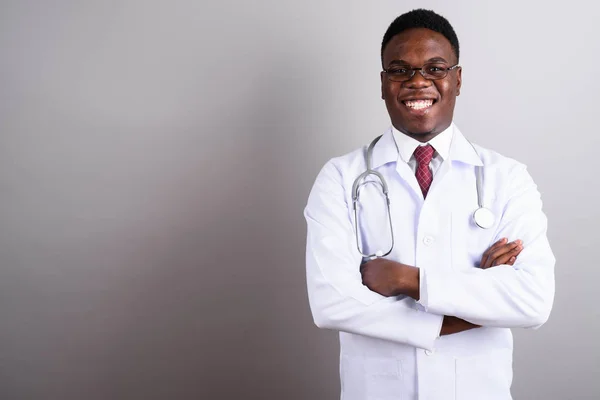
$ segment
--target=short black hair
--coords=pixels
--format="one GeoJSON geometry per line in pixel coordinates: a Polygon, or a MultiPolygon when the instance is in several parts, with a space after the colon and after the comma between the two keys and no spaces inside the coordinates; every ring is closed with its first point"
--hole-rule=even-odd
{"type": "Polygon", "coordinates": [[[392,39],[395,36],[406,30],[414,28],[425,28],[439,33],[448,39],[455,54],[458,62],[459,58],[459,40],[452,26],[447,19],[431,10],[419,9],[415,9],[399,16],[391,23],[384,35],[381,47],[381,60],[383,65],[383,53],[386,46],[392,39]]]}

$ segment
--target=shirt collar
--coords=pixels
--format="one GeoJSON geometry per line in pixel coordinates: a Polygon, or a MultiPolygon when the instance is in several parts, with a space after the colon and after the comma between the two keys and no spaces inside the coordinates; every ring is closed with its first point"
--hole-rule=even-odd
{"type": "Polygon", "coordinates": [[[422,145],[429,144],[433,147],[439,156],[444,160],[448,159],[454,132],[454,127],[452,123],[449,127],[426,143],[420,142],[413,138],[398,131],[396,128],[392,127],[393,137],[398,148],[400,159],[407,163],[408,163],[417,147],[422,145]]]}
{"type": "MultiPolygon", "coordinates": [[[[479,166],[483,165],[481,159],[473,146],[462,134],[455,124],[451,124],[449,128],[442,132],[429,142],[443,159],[462,162],[468,164],[479,166]]],[[[383,135],[373,149],[373,153],[372,168],[377,168],[389,162],[396,162],[400,160],[407,162],[413,154],[415,149],[421,143],[399,132],[391,126],[383,135]],[[394,132],[398,132],[397,136],[394,132]]]]}

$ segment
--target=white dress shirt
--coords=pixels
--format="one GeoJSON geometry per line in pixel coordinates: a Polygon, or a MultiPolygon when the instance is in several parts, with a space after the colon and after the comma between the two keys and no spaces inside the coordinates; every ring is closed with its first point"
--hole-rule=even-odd
{"type": "Polygon", "coordinates": [[[418,146],[424,146],[428,144],[434,148],[435,152],[431,161],[429,167],[434,177],[442,162],[448,158],[448,157],[453,136],[453,125],[451,124],[448,128],[436,136],[428,142],[424,143],[420,142],[413,138],[402,133],[395,128],[392,128],[393,137],[401,160],[407,163],[413,172],[416,173],[417,163],[414,152],[418,146]]]}

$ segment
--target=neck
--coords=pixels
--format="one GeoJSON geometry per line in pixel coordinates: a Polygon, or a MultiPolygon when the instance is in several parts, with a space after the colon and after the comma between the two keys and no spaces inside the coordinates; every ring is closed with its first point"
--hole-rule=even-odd
{"type": "Polygon", "coordinates": [[[450,125],[450,124],[444,127],[431,130],[433,131],[423,132],[412,132],[396,127],[395,128],[400,132],[422,143],[427,143],[435,137],[446,130],[450,125]]]}
{"type": "Polygon", "coordinates": [[[439,132],[431,132],[417,133],[399,131],[406,135],[422,143],[426,143],[428,142],[439,134],[439,132]]]}

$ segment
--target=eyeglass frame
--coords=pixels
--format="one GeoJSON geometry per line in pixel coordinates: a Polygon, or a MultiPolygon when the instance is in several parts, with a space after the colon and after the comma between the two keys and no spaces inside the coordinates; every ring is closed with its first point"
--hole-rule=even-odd
{"type": "Polygon", "coordinates": [[[381,70],[388,75],[388,80],[395,82],[406,82],[411,80],[415,75],[417,70],[425,80],[438,80],[443,79],[447,77],[449,72],[455,69],[460,67],[460,65],[456,64],[453,66],[446,68],[446,73],[443,77],[435,78],[431,78],[425,77],[423,70],[424,67],[431,64],[436,64],[436,62],[432,62],[424,64],[422,66],[417,68],[413,68],[403,67],[403,68],[412,72],[411,76],[407,79],[399,81],[395,81],[390,78],[389,68],[381,70]]]}

